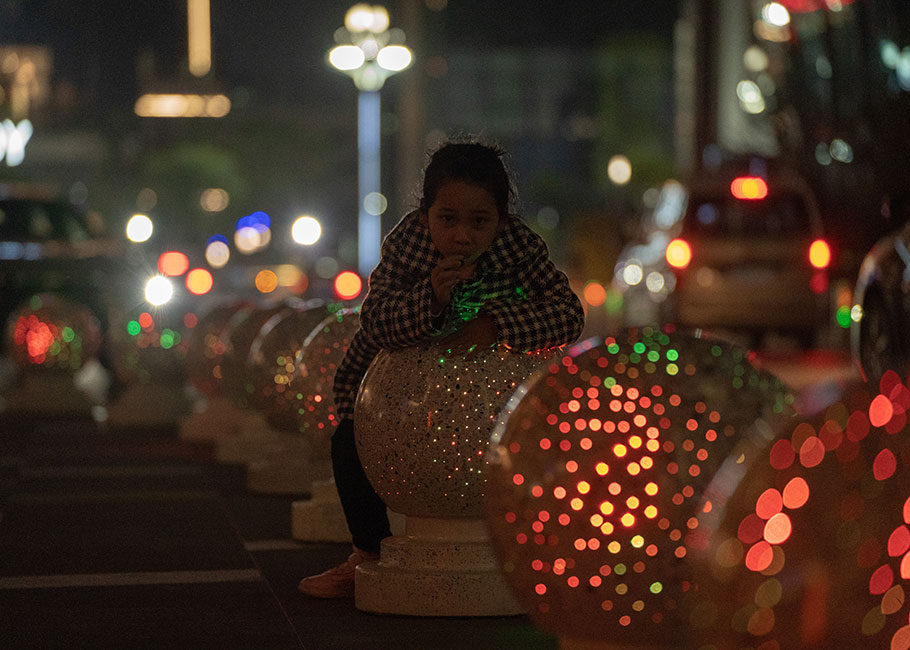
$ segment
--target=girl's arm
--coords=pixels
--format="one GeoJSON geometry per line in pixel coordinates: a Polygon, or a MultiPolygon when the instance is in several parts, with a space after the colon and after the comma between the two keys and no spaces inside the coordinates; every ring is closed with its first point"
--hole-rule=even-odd
{"type": "Polygon", "coordinates": [[[574,342],[581,334],[584,324],[584,312],[579,299],[571,289],[566,275],[555,266],[549,257],[546,244],[538,237],[529,238],[528,257],[519,268],[519,284],[525,295],[508,300],[496,299],[485,302],[480,313],[490,315],[495,321],[501,342],[516,350],[525,351],[554,347],[574,342]]]}
{"type": "Polygon", "coordinates": [[[381,261],[370,275],[368,292],[361,307],[361,326],[373,341],[381,348],[395,349],[413,346],[432,337],[437,331],[439,318],[432,315],[431,310],[432,290],[429,275],[416,279],[398,256],[391,237],[384,242],[381,261]]]}

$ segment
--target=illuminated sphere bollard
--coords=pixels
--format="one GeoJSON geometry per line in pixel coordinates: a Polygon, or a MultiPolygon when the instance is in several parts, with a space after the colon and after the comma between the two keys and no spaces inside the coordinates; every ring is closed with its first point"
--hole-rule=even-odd
{"type": "Polygon", "coordinates": [[[818,648],[882,648],[888,650],[910,649],[908,593],[910,582],[910,392],[893,371],[883,376],[880,386],[856,384],[847,386],[840,399],[812,418],[796,424],[736,481],[724,481],[715,491],[726,494],[726,507],[718,511],[708,545],[692,556],[709,580],[703,580],[693,631],[702,650],[748,647],[764,650],[806,650],[818,648]]]}
{"type": "Polygon", "coordinates": [[[186,358],[190,333],[197,320],[193,313],[185,314],[151,313],[140,309],[120,313],[113,321],[109,339],[116,375],[125,388],[108,407],[108,424],[113,427],[144,428],[157,428],[176,425],[191,411],[191,403],[185,390],[186,380],[186,358]]]}
{"type": "Polygon", "coordinates": [[[97,354],[101,345],[102,337],[99,322],[89,308],[55,294],[35,294],[11,314],[7,322],[5,347],[19,374],[16,387],[6,397],[6,409],[10,411],[42,413],[46,415],[93,416],[94,410],[104,402],[106,386],[97,391],[85,380],[92,380],[92,371],[98,369],[97,354]]]}
{"type": "Polygon", "coordinates": [[[299,394],[291,384],[296,367],[296,361],[310,332],[330,313],[331,306],[320,300],[290,302],[291,309],[279,311],[265,321],[251,345],[247,365],[247,373],[252,391],[249,396],[250,407],[260,412],[276,436],[256,450],[247,467],[247,487],[253,492],[279,494],[302,494],[310,492],[312,481],[317,478],[325,478],[330,475],[330,469],[315,461],[309,440],[300,433],[299,394]]]}
{"type": "Polygon", "coordinates": [[[721,465],[749,463],[773,438],[775,430],[792,417],[791,398],[776,378],[751,366],[740,349],[682,334],[647,329],[625,331],[619,338],[592,339],[579,344],[516,392],[493,436],[486,508],[493,542],[510,586],[536,624],[560,638],[561,648],[687,648],[686,610],[690,593],[697,590],[696,577],[687,565],[688,541],[698,532],[705,486],[721,465]]]}
{"type": "Polygon", "coordinates": [[[311,542],[349,542],[351,538],[337,492],[331,466],[331,437],[338,422],[333,399],[333,384],[335,372],[359,326],[359,307],[340,310],[317,325],[307,337],[295,362],[295,369],[289,384],[292,401],[282,403],[293,411],[299,436],[308,442],[310,468],[314,477],[311,487],[311,499],[294,501],[291,510],[292,537],[297,540],[311,542]]]}
{"type": "Polygon", "coordinates": [[[263,326],[274,316],[293,313],[294,309],[287,301],[254,306],[254,308],[235,313],[228,325],[227,343],[222,362],[222,389],[225,396],[232,401],[239,415],[239,421],[234,433],[220,438],[215,442],[215,453],[218,460],[225,463],[247,465],[266,447],[276,442],[282,435],[267,423],[264,413],[252,406],[257,391],[256,376],[249,362],[251,348],[263,326]]]}
{"type": "Polygon", "coordinates": [[[210,443],[236,432],[242,418],[241,412],[223,389],[223,359],[227,349],[230,322],[237,315],[253,308],[247,301],[231,301],[214,307],[200,317],[189,337],[186,359],[186,373],[190,389],[198,393],[192,413],[181,421],[179,427],[179,437],[187,442],[210,443]]]}
{"type": "Polygon", "coordinates": [[[510,593],[495,558],[483,517],[483,499],[490,486],[487,480],[487,450],[495,421],[514,390],[555,353],[518,354],[499,346],[462,355],[437,347],[382,351],[372,363],[362,383],[355,409],[355,435],[358,452],[368,479],[388,508],[405,516],[405,534],[389,537],[382,541],[380,560],[358,565],[355,584],[355,606],[363,611],[424,616],[491,616],[520,614],[522,610],[510,593]]]}

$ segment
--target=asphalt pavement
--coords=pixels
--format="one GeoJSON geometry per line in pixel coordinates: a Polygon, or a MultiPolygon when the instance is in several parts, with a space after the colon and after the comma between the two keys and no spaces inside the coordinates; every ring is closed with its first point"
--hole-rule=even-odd
{"type": "Polygon", "coordinates": [[[15,650],[131,650],[146,649],[327,650],[488,649],[555,650],[557,643],[525,617],[439,618],[383,616],[359,612],[351,599],[317,600],[296,592],[298,579],[343,561],[351,551],[347,544],[304,544],[291,539],[290,505],[303,495],[271,496],[251,493],[245,487],[245,466],[216,463],[212,447],[180,441],[175,429],[111,430],[87,418],[33,418],[5,413],[0,426],[0,648],[15,650]]]}

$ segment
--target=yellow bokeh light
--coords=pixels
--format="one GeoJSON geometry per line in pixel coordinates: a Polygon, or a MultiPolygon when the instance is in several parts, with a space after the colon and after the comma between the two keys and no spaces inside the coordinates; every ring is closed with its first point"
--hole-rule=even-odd
{"type": "Polygon", "coordinates": [[[276,274],[272,271],[268,269],[260,270],[255,277],[254,283],[257,289],[262,293],[269,293],[275,290],[278,285],[278,279],[276,274]]]}

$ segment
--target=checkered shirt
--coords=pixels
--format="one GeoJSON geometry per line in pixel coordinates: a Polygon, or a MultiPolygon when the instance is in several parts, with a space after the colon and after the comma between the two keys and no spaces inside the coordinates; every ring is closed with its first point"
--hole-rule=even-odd
{"type": "Polygon", "coordinates": [[[361,306],[360,326],[335,374],[334,399],[339,418],[352,418],[360,383],[374,357],[382,349],[397,349],[430,343],[456,331],[459,324],[476,316],[481,309],[495,321],[501,342],[515,350],[527,351],[560,346],[573,342],[580,336],[584,323],[584,313],[580,301],[570,288],[567,276],[550,261],[546,243],[518,217],[511,216],[489,249],[479,258],[474,278],[456,285],[441,325],[431,314],[432,289],[430,275],[441,256],[432,244],[428,229],[420,220],[417,211],[405,216],[382,242],[380,262],[370,275],[368,292],[361,306]]]}

